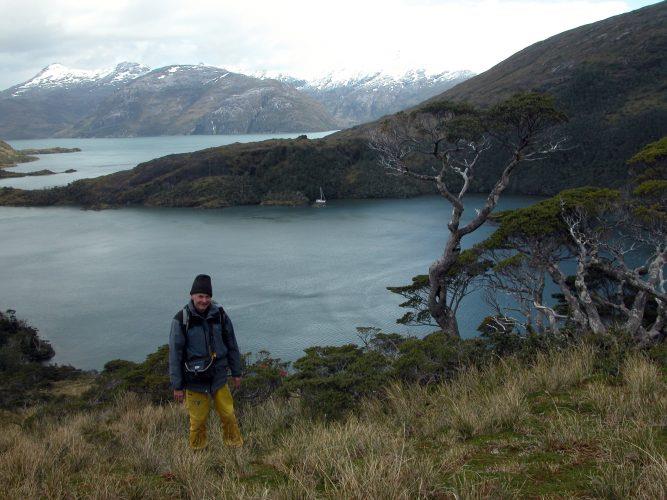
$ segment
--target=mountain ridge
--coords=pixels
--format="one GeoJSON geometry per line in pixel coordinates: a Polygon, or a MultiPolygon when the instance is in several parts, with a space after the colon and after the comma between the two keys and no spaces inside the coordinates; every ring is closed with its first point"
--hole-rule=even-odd
{"type": "Polygon", "coordinates": [[[42,69],[37,75],[26,81],[9,88],[2,92],[10,92],[12,96],[17,97],[29,90],[37,90],[71,85],[94,84],[111,84],[115,82],[124,82],[138,77],[150,71],[149,67],[138,63],[128,62],[118,63],[113,69],[80,70],[68,68],[62,64],[56,63],[51,64],[42,69]]]}
{"type": "Polygon", "coordinates": [[[448,88],[471,75],[468,71],[434,72],[416,69],[399,74],[376,72],[352,75],[332,73],[314,80],[303,80],[287,75],[271,75],[267,73],[248,75],[213,66],[178,64],[152,69],[137,63],[123,62],[112,69],[80,70],[70,69],[60,64],[50,64],[31,79],[0,92],[0,113],[4,118],[0,125],[0,136],[9,139],[44,137],[120,137],[150,135],[213,134],[269,132],[309,132],[334,130],[380,117],[416,104],[448,88]],[[224,96],[225,82],[218,82],[218,91],[207,92],[225,75],[231,75],[237,86],[227,86],[229,92],[224,96]],[[190,75],[190,82],[180,86],[163,84],[174,80],[183,81],[183,75],[190,75]],[[182,120],[183,115],[189,115],[190,121],[182,120]],[[152,82],[153,92],[145,82],[152,82]],[[196,103],[195,110],[187,106],[196,103]]]}
{"type": "Polygon", "coordinates": [[[93,114],[58,133],[60,137],[75,136],[91,137],[208,134],[229,134],[263,132],[282,130],[286,132],[325,131],[337,128],[337,124],[318,103],[296,92],[293,88],[275,80],[261,80],[211,66],[197,65],[172,65],[153,70],[131,81],[101,103],[93,114]]]}
{"type": "Polygon", "coordinates": [[[474,75],[471,71],[428,72],[422,69],[417,69],[398,74],[385,73],[377,71],[365,74],[349,75],[342,78],[332,73],[314,80],[295,82],[295,86],[322,103],[338,122],[347,127],[371,121],[379,118],[414,106],[433,96],[450,88],[474,75]]]}

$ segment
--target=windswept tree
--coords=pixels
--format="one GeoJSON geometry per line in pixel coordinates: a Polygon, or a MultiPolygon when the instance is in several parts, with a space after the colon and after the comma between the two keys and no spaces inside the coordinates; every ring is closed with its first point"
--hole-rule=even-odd
{"type": "MultiPolygon", "coordinates": [[[[562,264],[575,258],[576,251],[563,215],[574,210],[585,210],[591,213],[602,213],[620,197],[619,192],[607,189],[580,188],[563,192],[556,196],[530,206],[498,214],[495,219],[499,224],[493,234],[478,246],[495,264],[489,281],[487,298],[495,305],[496,313],[503,316],[499,306],[492,298],[501,293],[509,293],[522,307],[520,313],[525,318],[524,325],[531,326],[531,319],[535,318],[536,331],[541,332],[546,321],[552,331],[558,330],[558,321],[564,318],[553,308],[547,305],[544,296],[545,276],[549,276],[559,287],[568,308],[569,315],[576,325],[585,331],[590,329],[589,320],[577,295],[568,285],[567,274],[563,271],[562,264]]],[[[584,283],[580,287],[584,294],[589,294],[584,283]]]]}
{"type": "Polygon", "coordinates": [[[462,240],[486,222],[518,166],[525,162],[539,160],[561,148],[564,138],[555,138],[551,133],[552,127],[565,121],[564,114],[556,110],[551,96],[535,93],[526,93],[516,95],[486,111],[480,111],[468,105],[448,102],[435,102],[408,113],[400,113],[384,122],[371,136],[370,147],[379,153],[379,162],[392,174],[407,176],[434,184],[439,194],[453,207],[448,226],[449,235],[442,254],[429,268],[428,310],[437,325],[444,331],[459,337],[458,325],[452,300],[448,295],[451,271],[459,259],[462,240]],[[492,147],[495,154],[505,153],[507,159],[482,207],[468,223],[462,224],[462,217],[466,207],[466,196],[480,175],[488,176],[488,162],[485,169],[484,157],[492,147]]]}
{"type": "Polygon", "coordinates": [[[484,299],[494,310],[495,316],[504,330],[510,324],[517,329],[521,329],[526,332],[543,333],[548,329],[554,332],[559,332],[559,319],[564,318],[556,310],[545,303],[544,296],[546,281],[544,262],[538,258],[518,253],[506,258],[500,257],[495,252],[491,251],[495,263],[490,272],[486,276],[484,291],[484,299]],[[513,301],[512,305],[501,301],[501,297],[510,297],[513,301]]]}
{"type": "MultiPolygon", "coordinates": [[[[481,257],[482,252],[476,249],[470,249],[462,252],[458,255],[455,262],[448,270],[442,282],[446,288],[447,306],[455,316],[463,299],[471,293],[478,290],[484,283],[483,278],[493,263],[489,259],[481,257]]],[[[438,326],[434,321],[428,309],[430,284],[428,275],[419,275],[412,278],[412,284],[403,286],[387,287],[389,291],[402,296],[407,300],[399,305],[409,310],[396,322],[404,325],[438,326]]]]}
{"type": "MultiPolygon", "coordinates": [[[[499,227],[481,246],[496,264],[492,267],[496,274],[489,282],[490,293],[512,292],[518,289],[527,294],[526,282],[543,283],[545,275],[550,276],[560,289],[564,314],[545,304],[542,296],[543,286],[531,300],[520,302],[528,307],[522,311],[524,317],[541,316],[548,320],[552,331],[557,331],[559,322],[573,324],[577,331],[591,331],[595,333],[606,333],[613,327],[619,328],[634,336],[641,343],[651,342],[664,335],[667,303],[665,272],[667,261],[667,221],[659,203],[639,198],[635,189],[631,197],[614,190],[598,188],[580,188],[561,192],[552,198],[528,207],[498,214],[499,227]],[[575,266],[574,276],[569,277],[563,269],[565,261],[575,266]],[[531,264],[519,273],[517,262],[531,264]]],[[[498,311],[500,317],[512,316],[498,311]]]]}

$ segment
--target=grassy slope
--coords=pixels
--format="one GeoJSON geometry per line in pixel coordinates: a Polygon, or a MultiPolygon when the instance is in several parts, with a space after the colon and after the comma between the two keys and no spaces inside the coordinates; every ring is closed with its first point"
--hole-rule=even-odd
{"type": "Polygon", "coordinates": [[[434,386],[396,386],[388,388],[385,398],[367,401],[358,413],[336,423],[313,422],[303,417],[298,400],[271,400],[246,410],[240,417],[247,444],[239,451],[224,449],[215,417],[210,419],[211,443],[205,452],[193,453],[186,446],[186,410],[177,406],[157,407],[128,394],[101,411],[36,422],[29,411],[11,420],[4,417],[0,437],[0,477],[7,497],[265,498],[481,498],[599,496],[613,498],[664,498],[667,493],[667,440],[663,419],[667,405],[666,379],[658,366],[640,357],[626,358],[618,377],[609,378],[596,368],[591,351],[584,348],[539,358],[533,368],[524,368],[509,359],[484,371],[469,371],[451,383],[434,386]]]}

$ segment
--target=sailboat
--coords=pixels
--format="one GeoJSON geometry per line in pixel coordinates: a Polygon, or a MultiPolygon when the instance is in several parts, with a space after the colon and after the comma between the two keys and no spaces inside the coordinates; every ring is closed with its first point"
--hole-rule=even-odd
{"type": "Polygon", "coordinates": [[[326,205],[326,200],[324,196],[322,188],[320,186],[320,198],[316,199],[313,205],[315,207],[325,207],[326,205]]]}

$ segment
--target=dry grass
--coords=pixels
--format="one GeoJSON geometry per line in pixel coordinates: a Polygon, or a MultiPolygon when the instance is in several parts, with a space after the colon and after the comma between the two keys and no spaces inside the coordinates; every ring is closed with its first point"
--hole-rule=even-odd
{"type": "Polygon", "coordinates": [[[522,381],[524,388],[527,392],[534,392],[541,391],[554,392],[578,386],[588,379],[593,373],[594,352],[590,347],[582,346],[571,350],[546,354],[540,353],[531,369],[522,370],[522,381]]]}
{"type": "Polygon", "coordinates": [[[659,367],[641,357],[629,358],[622,367],[621,382],[607,382],[593,376],[593,353],[586,348],[542,357],[529,369],[509,360],[483,370],[468,370],[452,383],[422,387],[397,384],[387,388],[385,398],[366,401],[355,415],[334,423],[314,422],[302,416],[299,399],[271,400],[245,411],[240,420],[247,445],[239,450],[225,449],[216,416],[211,414],[208,448],[196,453],[187,448],[186,412],[182,406],[155,407],[128,393],[106,409],[57,421],[45,419],[30,427],[21,425],[27,414],[2,419],[0,438],[0,481],[6,498],[441,498],[488,498],[592,496],[610,498],[667,498],[664,416],[667,409],[667,391],[659,367]],[[538,482],[521,478],[541,478],[538,482]]]}
{"type": "Polygon", "coordinates": [[[93,378],[81,377],[80,379],[56,381],[52,383],[51,394],[58,396],[65,396],[76,397],[82,395],[92,387],[93,383],[93,378]]]}
{"type": "Polygon", "coordinates": [[[319,489],[326,495],[349,498],[420,498],[434,495],[443,490],[436,458],[419,454],[406,436],[404,429],[387,426],[380,422],[352,417],[343,423],[330,425],[304,423],[283,439],[266,461],[285,474],[297,487],[297,491],[306,496],[319,489]]]}

